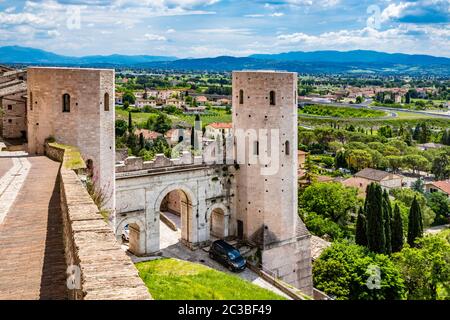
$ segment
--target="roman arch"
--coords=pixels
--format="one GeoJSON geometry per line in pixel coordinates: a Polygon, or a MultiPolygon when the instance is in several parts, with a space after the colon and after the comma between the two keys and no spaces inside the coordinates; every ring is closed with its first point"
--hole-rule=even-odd
{"type": "Polygon", "coordinates": [[[116,236],[119,240],[126,224],[129,230],[129,250],[137,255],[147,255],[157,253],[160,249],[160,227],[161,215],[165,211],[178,215],[180,220],[181,237],[180,242],[193,249],[207,245],[211,238],[224,238],[234,234],[234,224],[232,220],[233,204],[232,188],[234,177],[228,170],[220,166],[192,165],[179,165],[171,167],[146,170],[124,171],[116,173],[116,202],[115,227],[116,236]]]}

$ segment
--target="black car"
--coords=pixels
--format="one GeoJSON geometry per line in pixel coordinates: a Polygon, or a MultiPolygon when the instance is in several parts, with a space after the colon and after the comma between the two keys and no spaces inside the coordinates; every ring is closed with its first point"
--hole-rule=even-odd
{"type": "Polygon", "coordinates": [[[237,249],[223,240],[214,241],[210,247],[209,254],[210,258],[214,259],[232,271],[243,271],[246,267],[246,260],[243,258],[238,249],[237,249]]]}

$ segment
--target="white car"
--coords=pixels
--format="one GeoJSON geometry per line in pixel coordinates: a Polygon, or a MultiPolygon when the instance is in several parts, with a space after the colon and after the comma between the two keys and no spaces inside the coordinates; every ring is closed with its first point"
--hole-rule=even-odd
{"type": "Polygon", "coordinates": [[[124,242],[128,242],[129,240],[129,225],[126,225],[122,231],[122,239],[124,242]]]}

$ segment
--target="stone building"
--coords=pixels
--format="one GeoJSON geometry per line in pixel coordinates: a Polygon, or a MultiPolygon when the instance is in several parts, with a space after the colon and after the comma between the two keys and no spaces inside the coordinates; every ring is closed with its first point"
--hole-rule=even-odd
{"type": "Polygon", "coordinates": [[[114,70],[95,69],[50,68],[33,67],[28,69],[28,104],[27,108],[28,118],[28,153],[33,154],[43,154],[45,141],[50,137],[54,137],[57,142],[78,147],[81,152],[88,167],[92,168],[94,182],[102,191],[107,203],[105,207],[112,210],[115,208],[115,170],[114,166],[115,160],[114,100],[115,92],[114,82],[115,78],[114,70]]]}
{"type": "Polygon", "coordinates": [[[26,94],[26,71],[20,70],[15,70],[5,67],[0,67],[0,136],[7,139],[19,139],[26,140],[27,133],[26,116],[27,118],[26,107],[26,103],[27,99],[26,94]]]}
{"type": "Polygon", "coordinates": [[[261,264],[263,269],[271,272],[286,282],[302,290],[307,294],[312,294],[310,235],[297,213],[298,166],[297,133],[297,74],[285,72],[253,71],[233,72],[233,124],[239,169],[236,174],[236,218],[238,237],[257,245],[261,250],[261,264]],[[240,161],[240,146],[238,129],[246,132],[244,162],[240,161]],[[253,155],[257,157],[256,164],[251,160],[253,155]],[[256,130],[255,137],[248,130],[256,130]],[[270,155],[270,162],[263,159],[270,155]]]}

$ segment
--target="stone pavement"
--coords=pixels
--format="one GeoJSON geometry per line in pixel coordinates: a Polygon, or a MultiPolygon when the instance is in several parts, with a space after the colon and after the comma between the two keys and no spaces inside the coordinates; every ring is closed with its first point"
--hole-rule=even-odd
{"type": "Polygon", "coordinates": [[[22,154],[1,152],[1,154],[6,154],[12,157],[0,158],[0,165],[5,164],[5,169],[0,169],[0,192],[0,224],[2,223],[7,213],[11,207],[27,176],[30,169],[30,163],[22,154]]]}
{"type": "MultiPolygon", "coordinates": [[[[66,299],[66,270],[62,230],[62,219],[60,205],[59,185],[57,179],[59,164],[45,157],[30,157],[22,158],[10,156],[10,166],[19,163],[23,165],[27,160],[30,166],[29,171],[3,221],[0,225],[0,299],[66,299]]],[[[7,163],[4,152],[0,152],[1,164],[7,163]]],[[[3,178],[8,174],[3,173],[3,178]]]]}

